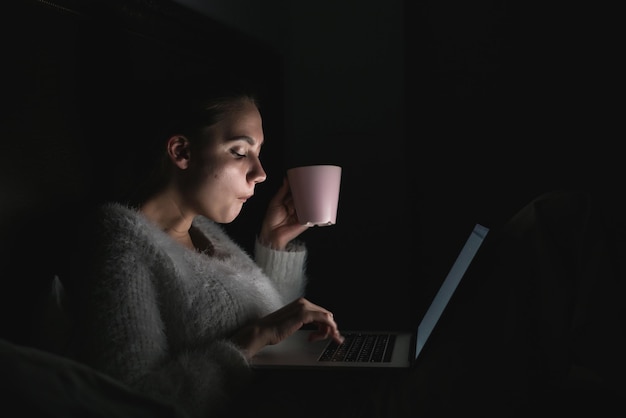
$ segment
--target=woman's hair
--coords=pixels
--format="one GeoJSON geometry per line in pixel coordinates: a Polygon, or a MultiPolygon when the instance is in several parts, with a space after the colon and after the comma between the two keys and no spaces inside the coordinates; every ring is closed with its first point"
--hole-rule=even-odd
{"type": "Polygon", "coordinates": [[[224,115],[240,106],[242,102],[249,101],[260,107],[257,98],[251,91],[238,89],[212,88],[208,90],[194,90],[192,95],[183,96],[174,95],[167,105],[158,111],[160,123],[163,122],[160,132],[155,132],[155,135],[163,135],[167,138],[177,134],[193,137],[202,130],[217,123],[224,115]],[[162,114],[164,109],[168,113],[162,114]]]}
{"type": "Polygon", "coordinates": [[[136,109],[131,111],[133,129],[129,141],[133,142],[130,148],[134,149],[134,159],[129,165],[134,181],[127,183],[126,190],[121,193],[121,198],[131,205],[138,205],[151,195],[165,186],[170,168],[170,163],[166,153],[166,141],[174,135],[183,135],[191,141],[200,140],[202,131],[220,121],[226,113],[236,109],[244,102],[252,102],[260,109],[258,96],[253,88],[248,84],[240,81],[236,83],[221,83],[217,85],[208,85],[188,81],[158,85],[153,84],[141,93],[134,105],[136,109]]]}

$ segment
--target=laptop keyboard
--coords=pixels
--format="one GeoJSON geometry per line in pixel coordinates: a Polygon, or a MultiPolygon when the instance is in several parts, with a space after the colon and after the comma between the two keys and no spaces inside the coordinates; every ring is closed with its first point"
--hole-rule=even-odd
{"type": "Polygon", "coordinates": [[[320,357],[318,361],[330,361],[337,362],[341,361],[348,362],[390,362],[395,342],[395,334],[371,334],[349,333],[343,335],[345,339],[341,344],[331,341],[320,357]]]}

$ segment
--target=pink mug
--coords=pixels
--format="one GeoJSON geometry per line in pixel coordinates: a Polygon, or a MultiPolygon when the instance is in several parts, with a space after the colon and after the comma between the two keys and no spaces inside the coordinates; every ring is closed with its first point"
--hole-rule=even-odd
{"type": "Polygon", "coordinates": [[[287,176],[294,202],[297,217],[301,224],[311,226],[326,226],[335,224],[337,215],[342,168],[335,165],[309,165],[291,168],[287,170],[287,176]]]}

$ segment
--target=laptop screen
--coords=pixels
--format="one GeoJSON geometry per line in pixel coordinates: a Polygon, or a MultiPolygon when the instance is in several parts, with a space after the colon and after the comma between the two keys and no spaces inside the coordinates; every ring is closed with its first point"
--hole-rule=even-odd
{"type": "Polygon", "coordinates": [[[470,236],[464,245],[425,314],[418,327],[415,349],[415,359],[419,355],[430,335],[466,271],[485,238],[489,230],[488,228],[479,224],[476,224],[470,236]]]}

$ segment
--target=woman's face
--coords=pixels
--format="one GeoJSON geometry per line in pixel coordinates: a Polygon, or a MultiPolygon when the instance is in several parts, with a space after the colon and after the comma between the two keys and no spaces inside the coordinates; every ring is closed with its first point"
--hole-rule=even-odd
{"type": "Polygon", "coordinates": [[[239,107],[223,115],[220,121],[204,131],[205,141],[203,146],[192,151],[188,170],[184,170],[183,197],[188,207],[197,214],[203,215],[219,223],[228,223],[233,221],[239,214],[245,201],[253,196],[256,184],[262,182],[267,178],[259,158],[260,151],[264,140],[261,116],[255,104],[244,100],[239,107]]]}

